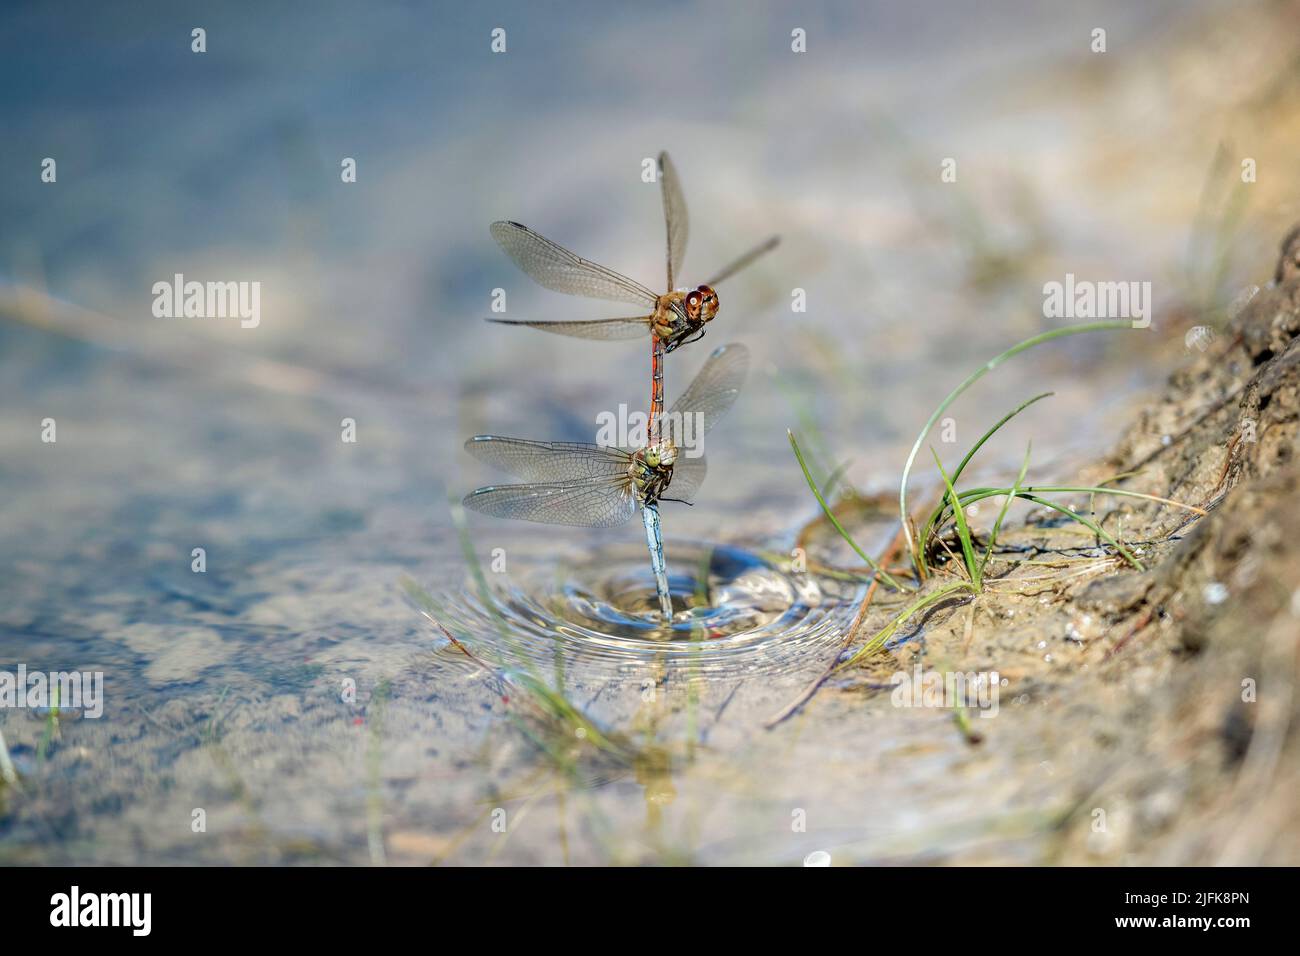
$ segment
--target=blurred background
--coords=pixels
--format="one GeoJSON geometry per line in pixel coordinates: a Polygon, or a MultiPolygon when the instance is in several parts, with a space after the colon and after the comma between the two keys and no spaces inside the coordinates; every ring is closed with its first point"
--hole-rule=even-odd
{"type": "MultiPolygon", "coordinates": [[[[493,288],[506,289],[510,318],[617,316],[625,307],[554,295],[522,276],[488,237],[491,220],[514,219],[657,290],[664,274],[659,186],[641,181],[642,160],[668,148],[680,173],[693,220],[683,282],[694,284],[770,233],[782,246],[720,290],[722,309],[705,340],[668,358],[670,403],[718,343],[744,341],[757,363],[738,405],[710,439],[712,471],[695,508],[666,512],[668,542],[693,537],[783,548],[814,507],[786,445],[785,428],[800,429],[824,469],[847,461],[846,479],[863,491],[888,490],[919,427],[942,395],[988,357],[1044,328],[1042,284],[1065,277],[1153,283],[1155,332],[1050,345],[954,410],[960,444],[1032,393],[1057,391],[989,449],[988,467],[1015,470],[1029,436],[1046,475],[1105,449],[1138,400],[1184,358],[1187,329],[1226,312],[1243,288],[1267,281],[1279,237],[1296,218],[1300,10],[1281,2],[898,3],[849,1],[792,6],[775,2],[221,5],[10,3],[0,13],[0,111],[0,658],[107,671],[121,707],[149,707],[233,687],[249,694],[302,694],[305,667],[345,667],[372,677],[402,666],[429,639],[395,589],[400,575],[456,582],[465,574],[447,503],[492,476],[460,450],[474,432],[591,441],[598,412],[646,402],[647,349],[638,343],[594,343],[487,325],[493,288]],[[261,320],[155,318],[152,285],[178,273],[190,279],[261,282],[261,320]],[[191,574],[192,548],[206,548],[208,572],[191,574]],[[57,421],[57,444],[40,442],[44,418],[57,421]],[[57,183],[41,182],[43,158],[57,160],[57,183]],[[342,419],[356,420],[357,443],[340,441],[342,419]],[[1241,183],[1242,159],[1256,161],[1257,182],[1241,183]],[[206,53],[191,52],[193,28],[206,30],[206,53]],[[341,182],[343,159],[356,159],[356,183],[341,182]],[[956,159],[956,183],[939,180],[946,158],[956,159]],[[491,52],[493,29],[505,29],[506,52],[491,52]],[[805,290],[807,312],[791,311],[794,289],[805,290]],[[791,51],[794,29],[806,31],[806,52],[791,51]]],[[[475,518],[480,553],[500,544],[526,564],[640,532],[556,532],[475,518]]],[[[126,806],[127,782],[70,828],[157,811],[126,806]]],[[[175,757],[147,748],[129,761],[138,782],[175,757]]],[[[4,718],[20,757],[40,731],[4,718]]],[[[82,768],[56,774],[69,801],[82,768]]],[[[288,812],[325,824],[333,809],[288,812]]],[[[324,773],[296,766],[306,790],[324,773]]],[[[103,859],[135,855],[108,843],[103,859]]]]}

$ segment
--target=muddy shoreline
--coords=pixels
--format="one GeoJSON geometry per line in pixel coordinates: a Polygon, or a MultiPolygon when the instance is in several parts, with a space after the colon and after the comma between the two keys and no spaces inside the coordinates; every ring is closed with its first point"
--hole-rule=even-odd
{"type": "MultiPolygon", "coordinates": [[[[1294,801],[1300,768],[1300,695],[1295,694],[1300,628],[1300,470],[1294,452],[1300,403],[1300,235],[1300,228],[1287,235],[1270,283],[1144,407],[1107,457],[1085,479],[1135,473],[1122,486],[1197,505],[1210,512],[1202,519],[1156,504],[1116,498],[1095,512],[1105,528],[1122,531],[1148,566],[1141,573],[1114,559],[1087,572],[1034,582],[1022,567],[998,577],[990,594],[949,602],[907,629],[924,631],[924,639],[875,656],[861,678],[823,689],[808,706],[812,711],[879,706],[889,674],[917,666],[996,672],[1008,680],[1011,719],[978,722],[977,747],[1056,755],[1043,767],[1023,755],[1012,775],[1023,781],[1011,802],[1038,805],[1047,815],[1036,842],[1039,862],[1153,864],[1279,864],[1293,862],[1300,850],[1300,816],[1294,801]]],[[[1062,555],[1069,549],[1049,515],[1032,513],[1013,538],[1040,555],[1062,555]]],[[[864,622],[864,634],[888,619],[883,609],[864,622]]],[[[982,851],[956,858],[983,863],[998,857],[982,851]]],[[[935,859],[955,858],[931,846],[935,859]]]]}

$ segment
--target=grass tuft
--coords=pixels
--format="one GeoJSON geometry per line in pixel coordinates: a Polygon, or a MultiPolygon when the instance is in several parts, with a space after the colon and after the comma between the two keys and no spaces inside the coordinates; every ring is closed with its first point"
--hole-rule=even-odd
{"type": "MultiPolygon", "coordinates": [[[[876,581],[884,581],[897,591],[918,592],[929,576],[927,553],[951,515],[968,577],[921,594],[844,662],[832,665],[801,700],[774,719],[778,722],[803,703],[830,674],[850,666],[881,647],[916,613],[962,591],[974,596],[983,593],[985,574],[1012,503],[1018,499],[1052,510],[1091,531],[1099,543],[1104,542],[1139,572],[1146,569],[1132,552],[1094,520],[1044,495],[1087,494],[1090,502],[1098,495],[1129,497],[1181,508],[1203,516],[1206,512],[1202,508],[1158,496],[1104,486],[1131,475],[1119,475],[1098,486],[1025,486],[1033,445],[1028,446],[1017,477],[1011,487],[958,489],[958,482],[975,455],[1003,426],[1029,407],[1054,393],[1046,392],[1026,400],[999,419],[969,449],[952,472],[948,473],[933,446],[931,452],[944,484],[944,493],[918,536],[907,508],[907,486],[918,450],[938,420],[954,401],[979,379],[1013,357],[1036,346],[1065,337],[1096,331],[1109,331],[1132,328],[1128,321],[1098,321],[1059,328],[1025,339],[995,357],[968,376],[942,400],[921,429],[904,465],[899,490],[899,532],[911,557],[916,582],[907,585],[890,575],[858,545],[830,508],[792,431],[788,431],[790,443],[804,476],[827,520],[873,571],[876,581]],[[974,502],[999,495],[1005,498],[982,553],[978,556],[965,511],[974,502]]],[[[867,597],[851,630],[855,631],[870,601],[867,597]]]]}
{"type": "MultiPolygon", "coordinates": [[[[945,397],[929,418],[918,435],[910,451],[902,473],[899,492],[899,514],[909,552],[918,577],[923,580],[927,576],[918,541],[913,537],[907,509],[907,485],[916,456],[933,426],[957,398],[982,377],[1015,356],[1036,346],[1065,337],[1094,331],[1130,329],[1131,322],[1112,320],[1071,325],[1049,331],[1022,341],[990,360],[970,375],[945,397]]],[[[1012,417],[1008,416],[994,431],[1012,417]]]]}
{"type": "Polygon", "coordinates": [[[958,536],[962,548],[963,558],[973,591],[978,594],[981,590],[981,574],[982,566],[976,560],[970,530],[965,516],[965,512],[950,477],[944,469],[937,453],[931,448],[936,465],[944,481],[946,489],[946,498],[951,504],[958,536]]]}

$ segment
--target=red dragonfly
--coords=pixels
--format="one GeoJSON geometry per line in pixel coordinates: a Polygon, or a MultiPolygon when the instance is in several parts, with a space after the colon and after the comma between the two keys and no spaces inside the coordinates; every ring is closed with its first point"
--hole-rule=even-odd
{"type": "Polygon", "coordinates": [[[574,337],[608,340],[633,339],[647,334],[651,336],[651,390],[648,438],[652,444],[658,439],[663,411],[663,355],[700,338],[720,307],[715,287],[778,245],[779,237],[772,236],[693,289],[675,289],[689,234],[689,218],[678,175],[666,151],[660,153],[658,160],[667,239],[667,292],[659,295],[634,280],[577,255],[519,223],[499,220],[490,226],[492,236],[517,266],[545,288],[563,293],[637,305],[649,312],[635,316],[590,320],[551,321],[488,319],[503,324],[527,326],[574,337]]]}

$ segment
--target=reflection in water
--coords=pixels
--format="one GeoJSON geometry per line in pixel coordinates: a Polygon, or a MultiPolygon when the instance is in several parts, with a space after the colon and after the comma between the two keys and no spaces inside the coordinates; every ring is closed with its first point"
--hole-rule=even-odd
{"type": "Polygon", "coordinates": [[[662,747],[647,747],[639,754],[635,764],[635,781],[643,787],[646,807],[646,831],[652,835],[657,834],[661,827],[664,809],[677,797],[672,775],[672,759],[669,751],[662,747]]]}

